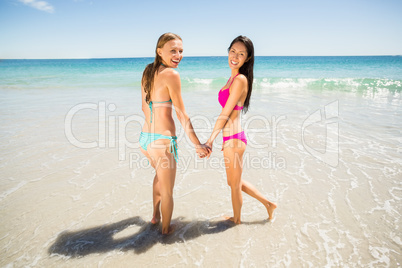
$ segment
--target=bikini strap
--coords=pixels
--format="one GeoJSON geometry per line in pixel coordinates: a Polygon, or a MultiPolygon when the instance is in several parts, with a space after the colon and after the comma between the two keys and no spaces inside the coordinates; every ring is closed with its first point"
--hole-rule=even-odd
{"type": "Polygon", "coordinates": [[[152,103],[161,103],[172,102],[172,100],[170,99],[167,101],[161,101],[157,102],[155,101],[152,103]]]}
{"type": "Polygon", "coordinates": [[[152,107],[152,101],[150,101],[148,105],[149,105],[150,111],[150,123],[152,123],[152,112],[153,114],[152,107]]]}
{"type": "Polygon", "coordinates": [[[172,136],[170,139],[170,153],[172,153],[176,161],[177,164],[178,161],[178,156],[177,149],[178,147],[177,142],[177,138],[176,136],[172,136]]]}
{"type": "MultiPolygon", "coordinates": [[[[228,88],[230,88],[234,80],[240,73],[239,73],[234,77],[233,78],[228,88]]],[[[230,78],[229,77],[229,79],[230,79],[230,78]]]]}
{"type": "Polygon", "coordinates": [[[153,103],[161,103],[172,102],[172,100],[170,99],[167,101],[154,102],[150,101],[149,103],[150,113],[150,123],[152,123],[152,115],[153,111],[152,109],[153,103]]]}

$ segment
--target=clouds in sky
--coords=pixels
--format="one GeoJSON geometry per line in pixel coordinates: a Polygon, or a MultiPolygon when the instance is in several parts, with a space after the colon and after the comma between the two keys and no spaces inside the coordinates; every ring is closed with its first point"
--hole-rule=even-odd
{"type": "Polygon", "coordinates": [[[54,11],[54,7],[45,1],[31,0],[18,0],[23,3],[25,3],[24,4],[39,10],[44,11],[49,13],[53,13],[54,11]]]}

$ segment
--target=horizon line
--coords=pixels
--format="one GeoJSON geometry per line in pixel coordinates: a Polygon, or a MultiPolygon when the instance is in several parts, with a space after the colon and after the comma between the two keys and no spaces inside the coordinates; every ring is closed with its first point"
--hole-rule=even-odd
{"type": "MultiPolygon", "coordinates": [[[[154,58],[154,56],[135,56],[131,57],[88,57],[90,58],[84,57],[61,58],[0,58],[0,61],[5,60],[81,60],[88,59],[86,60],[95,59],[133,59],[150,58],[154,58]]],[[[378,55],[380,54],[374,55],[375,54],[371,55],[259,55],[254,57],[371,57],[369,56],[376,57],[380,57],[384,56],[384,57],[388,56],[389,57],[398,57],[402,56],[402,54],[393,54],[395,55],[388,54],[378,55]]],[[[218,56],[214,55],[216,56],[186,56],[182,58],[192,58],[213,57],[227,57],[227,55],[218,56]]]]}

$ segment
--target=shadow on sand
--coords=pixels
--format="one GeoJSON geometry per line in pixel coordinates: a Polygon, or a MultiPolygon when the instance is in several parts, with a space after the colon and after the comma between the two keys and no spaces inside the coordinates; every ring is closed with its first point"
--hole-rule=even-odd
{"type": "MultiPolygon", "coordinates": [[[[176,219],[172,221],[175,231],[169,235],[162,235],[160,232],[160,225],[156,225],[146,222],[137,216],[119,222],[73,232],[65,231],[60,234],[55,242],[48,250],[49,254],[58,254],[73,257],[79,257],[88,255],[94,253],[103,253],[115,250],[127,251],[133,250],[137,255],[145,252],[157,243],[170,244],[187,241],[203,235],[212,234],[223,232],[235,226],[231,221],[184,221],[181,219],[176,219]],[[140,229],[135,233],[122,238],[114,238],[121,232],[129,227],[136,226],[140,229]]],[[[265,220],[260,222],[246,223],[244,224],[264,224],[268,222],[265,220]]]]}

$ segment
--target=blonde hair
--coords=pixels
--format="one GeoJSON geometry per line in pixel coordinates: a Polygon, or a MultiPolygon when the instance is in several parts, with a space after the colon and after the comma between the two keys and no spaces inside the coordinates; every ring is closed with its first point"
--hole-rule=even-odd
{"type": "Polygon", "coordinates": [[[146,94],[146,102],[148,103],[150,102],[150,98],[153,87],[154,79],[155,75],[158,71],[162,63],[162,59],[158,54],[157,50],[159,49],[157,48],[162,48],[166,43],[172,40],[176,40],[177,39],[182,40],[180,36],[176,34],[172,33],[165,33],[159,37],[155,51],[155,58],[153,63],[147,65],[143,73],[142,80],[142,84],[144,88],[144,90],[146,94]]]}

